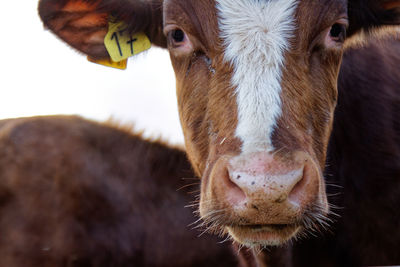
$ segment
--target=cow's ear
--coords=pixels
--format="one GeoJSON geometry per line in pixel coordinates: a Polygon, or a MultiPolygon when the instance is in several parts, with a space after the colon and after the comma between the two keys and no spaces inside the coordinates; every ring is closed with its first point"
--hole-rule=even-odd
{"type": "Polygon", "coordinates": [[[348,5],[349,19],[350,23],[348,32],[350,36],[362,30],[367,32],[376,28],[387,25],[400,25],[400,0],[348,0],[348,5]]]}
{"type": "Polygon", "coordinates": [[[124,22],[131,34],[142,32],[146,34],[152,43],[158,46],[166,47],[166,40],[162,31],[162,0],[56,0],[40,0],[39,5],[39,14],[45,26],[67,43],[76,49],[96,59],[103,59],[109,57],[103,41],[108,29],[108,23],[111,19],[115,22],[124,22]]]}

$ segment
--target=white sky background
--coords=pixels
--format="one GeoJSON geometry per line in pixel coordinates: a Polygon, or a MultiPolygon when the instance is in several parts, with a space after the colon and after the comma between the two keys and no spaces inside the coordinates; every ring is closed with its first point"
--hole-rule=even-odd
{"type": "Polygon", "coordinates": [[[145,130],[145,136],[160,137],[173,143],[183,143],[183,138],[181,132],[176,105],[175,86],[174,74],[169,59],[168,53],[162,49],[154,48],[129,60],[127,70],[122,71],[101,66],[87,61],[85,56],[79,54],[67,46],[48,31],[44,30],[37,13],[37,0],[8,1],[0,0],[0,23],[2,30],[0,36],[1,61],[0,68],[0,119],[7,118],[56,114],[76,114],[92,119],[103,121],[111,117],[123,123],[134,123],[137,130],[145,130]]]}

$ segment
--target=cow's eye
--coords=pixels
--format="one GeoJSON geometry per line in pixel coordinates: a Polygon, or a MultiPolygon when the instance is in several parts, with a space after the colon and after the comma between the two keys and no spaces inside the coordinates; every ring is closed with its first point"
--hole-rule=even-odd
{"type": "Polygon", "coordinates": [[[177,28],[170,30],[167,35],[170,43],[173,47],[178,47],[185,44],[186,41],[187,43],[187,37],[184,31],[178,28],[177,28]]]}
{"type": "Polygon", "coordinates": [[[183,42],[185,38],[185,34],[182,30],[178,29],[171,31],[171,36],[174,41],[174,42],[179,43],[183,42]]]}
{"type": "Polygon", "coordinates": [[[348,19],[341,19],[332,24],[332,26],[325,31],[324,47],[330,49],[341,49],[346,38],[346,31],[348,23],[348,19]]]}
{"type": "Polygon", "coordinates": [[[165,35],[167,36],[168,44],[168,45],[171,50],[176,55],[190,55],[193,53],[194,49],[193,50],[193,45],[189,37],[185,32],[185,31],[180,28],[176,25],[167,25],[164,29],[165,35]]]}
{"type": "Polygon", "coordinates": [[[337,42],[344,42],[344,41],[346,37],[346,26],[342,24],[338,23],[336,23],[331,27],[330,32],[330,36],[332,39],[333,40],[337,42]]]}

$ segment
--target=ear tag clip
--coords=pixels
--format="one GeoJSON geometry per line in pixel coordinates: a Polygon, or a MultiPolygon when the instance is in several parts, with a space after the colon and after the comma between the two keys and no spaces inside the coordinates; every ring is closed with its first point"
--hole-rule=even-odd
{"type": "Polygon", "coordinates": [[[102,59],[100,60],[92,58],[88,56],[87,59],[89,61],[93,63],[99,64],[105,66],[114,68],[122,70],[125,70],[127,67],[127,59],[123,60],[119,62],[115,62],[110,59],[102,59]]]}
{"type": "Polygon", "coordinates": [[[111,59],[107,60],[95,60],[88,57],[89,61],[110,67],[121,69],[126,69],[127,65],[127,58],[138,54],[144,51],[149,49],[151,47],[151,43],[147,36],[143,33],[138,33],[133,35],[129,34],[127,28],[123,22],[116,22],[118,23],[109,22],[108,32],[105,37],[104,42],[106,48],[109,54],[111,59]]]}

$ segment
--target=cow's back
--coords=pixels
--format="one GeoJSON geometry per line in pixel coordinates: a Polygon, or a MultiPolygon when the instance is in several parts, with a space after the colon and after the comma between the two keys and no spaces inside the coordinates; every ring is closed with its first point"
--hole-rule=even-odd
{"type": "Polygon", "coordinates": [[[210,236],[197,237],[199,232],[187,226],[196,220],[191,209],[184,208],[194,197],[188,194],[188,190],[176,191],[180,186],[193,182],[181,178],[194,178],[183,151],[169,147],[159,142],[150,142],[123,130],[87,121],[77,117],[62,117],[56,116],[0,121],[0,256],[2,265],[10,267],[25,266],[176,266],[228,266],[234,263],[229,245],[217,244],[218,239],[210,236]]]}

